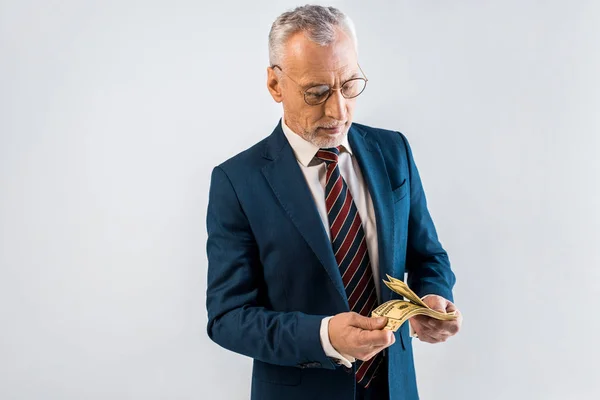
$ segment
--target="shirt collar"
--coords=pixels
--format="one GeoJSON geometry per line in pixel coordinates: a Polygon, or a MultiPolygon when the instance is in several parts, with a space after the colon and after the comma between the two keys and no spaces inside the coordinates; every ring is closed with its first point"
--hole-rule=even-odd
{"type": "MultiPolygon", "coordinates": [[[[281,122],[282,129],[298,161],[307,168],[320,148],[304,139],[304,138],[297,134],[289,128],[285,122],[285,117],[282,115],[281,122]]],[[[352,152],[349,143],[347,134],[341,144],[341,145],[352,157],[352,152]]]]}

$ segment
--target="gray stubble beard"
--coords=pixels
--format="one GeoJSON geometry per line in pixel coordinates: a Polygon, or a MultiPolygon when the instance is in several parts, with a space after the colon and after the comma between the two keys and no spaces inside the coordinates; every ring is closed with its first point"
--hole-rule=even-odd
{"type": "Polygon", "coordinates": [[[344,133],[336,138],[329,138],[318,135],[316,128],[313,132],[308,132],[304,131],[302,137],[309,142],[320,148],[331,148],[339,146],[344,140],[347,136],[348,132],[347,128],[344,133]]]}

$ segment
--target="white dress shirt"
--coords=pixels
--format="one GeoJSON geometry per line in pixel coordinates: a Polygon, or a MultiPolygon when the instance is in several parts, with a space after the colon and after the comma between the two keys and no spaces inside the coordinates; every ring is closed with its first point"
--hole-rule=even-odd
{"type": "MultiPolygon", "coordinates": [[[[338,157],[338,165],[342,176],[347,185],[355,204],[362,223],[364,232],[378,300],[381,304],[381,293],[378,263],[379,259],[375,213],[371,197],[363,177],[357,160],[353,154],[347,136],[341,144],[343,148],[338,157]]],[[[282,129],[293,151],[311,192],[325,229],[330,239],[330,230],[325,198],[326,163],[315,158],[319,148],[292,131],[285,123],[286,118],[282,117],[282,129]]],[[[322,320],[320,332],[321,343],[327,356],[335,359],[350,369],[356,358],[341,354],[333,348],[329,339],[328,327],[329,321],[332,317],[327,317],[322,320]]]]}

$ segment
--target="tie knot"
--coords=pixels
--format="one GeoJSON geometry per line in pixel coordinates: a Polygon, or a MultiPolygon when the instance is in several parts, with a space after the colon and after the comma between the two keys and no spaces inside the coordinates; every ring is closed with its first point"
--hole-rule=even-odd
{"type": "Polygon", "coordinates": [[[325,161],[327,164],[336,163],[338,162],[338,158],[340,151],[340,147],[338,146],[339,147],[327,148],[322,148],[317,152],[316,157],[321,160],[325,161]]]}

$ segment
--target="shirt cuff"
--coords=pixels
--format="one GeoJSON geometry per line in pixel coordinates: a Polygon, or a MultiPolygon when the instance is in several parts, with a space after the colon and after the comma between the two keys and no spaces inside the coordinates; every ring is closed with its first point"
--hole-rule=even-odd
{"type": "Polygon", "coordinates": [[[322,346],[325,353],[328,357],[335,359],[334,363],[345,366],[348,368],[352,368],[352,362],[356,362],[355,358],[347,355],[343,355],[337,351],[335,349],[332,345],[329,338],[329,333],[328,329],[329,325],[329,321],[332,317],[324,317],[321,322],[320,333],[320,337],[322,346]]]}

